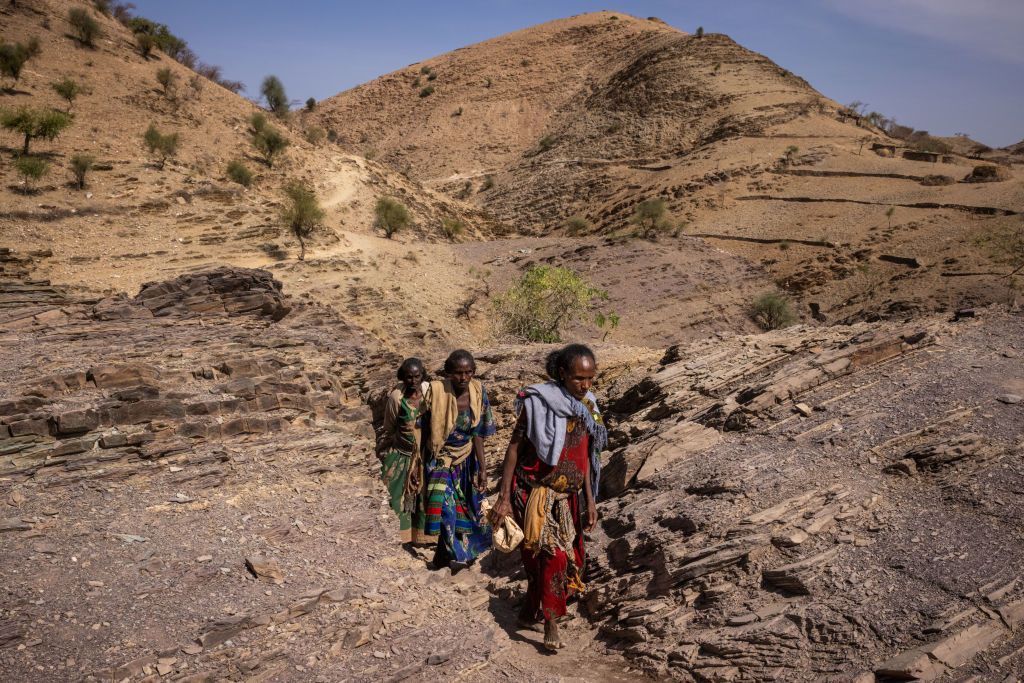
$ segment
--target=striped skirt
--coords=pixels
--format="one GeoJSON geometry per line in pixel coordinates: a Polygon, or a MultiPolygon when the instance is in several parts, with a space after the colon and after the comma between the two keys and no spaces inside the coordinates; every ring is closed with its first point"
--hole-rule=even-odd
{"type": "Polygon", "coordinates": [[[469,562],[491,546],[491,529],[485,517],[481,514],[480,507],[483,497],[475,487],[478,464],[474,455],[470,455],[463,463],[450,467],[444,467],[434,459],[427,466],[426,515],[424,533],[429,536],[438,536],[438,545],[435,563],[442,564],[452,561],[469,562]]]}

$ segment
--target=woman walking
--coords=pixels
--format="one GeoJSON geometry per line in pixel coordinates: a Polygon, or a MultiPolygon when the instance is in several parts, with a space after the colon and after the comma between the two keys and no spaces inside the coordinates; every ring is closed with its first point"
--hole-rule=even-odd
{"type": "Polygon", "coordinates": [[[406,358],[398,369],[397,375],[402,385],[389,394],[385,410],[383,432],[379,450],[382,466],[381,476],[388,490],[390,504],[399,519],[401,542],[406,543],[419,543],[427,541],[423,534],[424,522],[422,493],[423,475],[423,466],[421,454],[421,436],[426,374],[423,364],[418,358],[406,358]]]}
{"type": "Polygon", "coordinates": [[[451,352],[444,365],[446,380],[430,382],[426,401],[429,431],[425,446],[427,463],[426,510],[425,534],[438,537],[434,567],[449,566],[454,572],[464,568],[491,545],[491,528],[481,513],[480,505],[486,493],[486,459],[483,440],[495,434],[496,427],[485,388],[474,376],[476,368],[474,357],[465,349],[451,352]]]}
{"type": "Polygon", "coordinates": [[[585,590],[582,580],[585,555],[583,531],[592,529],[597,520],[596,499],[600,468],[600,454],[607,442],[607,433],[591,389],[597,369],[594,353],[584,345],[574,344],[549,354],[545,370],[553,381],[529,386],[518,394],[515,404],[517,420],[504,460],[499,498],[492,512],[496,521],[510,514],[525,533],[521,554],[528,579],[527,593],[519,619],[522,626],[531,627],[544,621],[544,647],[553,651],[562,647],[558,626],[558,619],[566,614],[566,599],[585,590]]]}

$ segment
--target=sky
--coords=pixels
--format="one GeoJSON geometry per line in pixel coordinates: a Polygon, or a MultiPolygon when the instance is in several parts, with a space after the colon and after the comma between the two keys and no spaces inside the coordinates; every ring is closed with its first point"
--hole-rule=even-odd
{"type": "Polygon", "coordinates": [[[870,109],[934,135],[966,134],[995,148],[1024,140],[1024,0],[639,0],[626,2],[569,0],[360,1],[296,0],[134,0],[137,14],[167,24],[171,31],[187,41],[203,62],[222,66],[225,78],[245,82],[247,96],[256,97],[263,77],[271,73],[282,79],[289,97],[298,104],[313,96],[317,101],[405,66],[454,49],[552,19],[605,9],[645,17],[654,16],[681,30],[723,33],[806,79],[823,94],[843,104],[861,100],[870,109]]]}

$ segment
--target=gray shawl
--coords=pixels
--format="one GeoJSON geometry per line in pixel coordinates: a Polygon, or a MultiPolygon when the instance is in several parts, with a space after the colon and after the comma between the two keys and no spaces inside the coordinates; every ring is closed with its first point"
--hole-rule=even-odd
{"type": "Polygon", "coordinates": [[[519,393],[514,405],[515,415],[525,410],[527,418],[527,437],[533,445],[540,460],[551,466],[557,465],[564,445],[568,418],[577,418],[590,434],[589,454],[592,490],[596,501],[600,477],[600,454],[607,444],[607,430],[600,420],[600,415],[595,396],[589,391],[584,399],[593,407],[593,412],[584,403],[570,395],[562,386],[554,382],[529,385],[519,393]]]}

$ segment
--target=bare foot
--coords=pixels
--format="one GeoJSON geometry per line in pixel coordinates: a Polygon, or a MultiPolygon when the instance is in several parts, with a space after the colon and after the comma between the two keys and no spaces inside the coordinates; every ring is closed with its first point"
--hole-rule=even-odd
{"type": "Polygon", "coordinates": [[[560,639],[559,629],[556,621],[545,621],[544,634],[544,647],[549,650],[554,652],[564,647],[560,639]]]}

